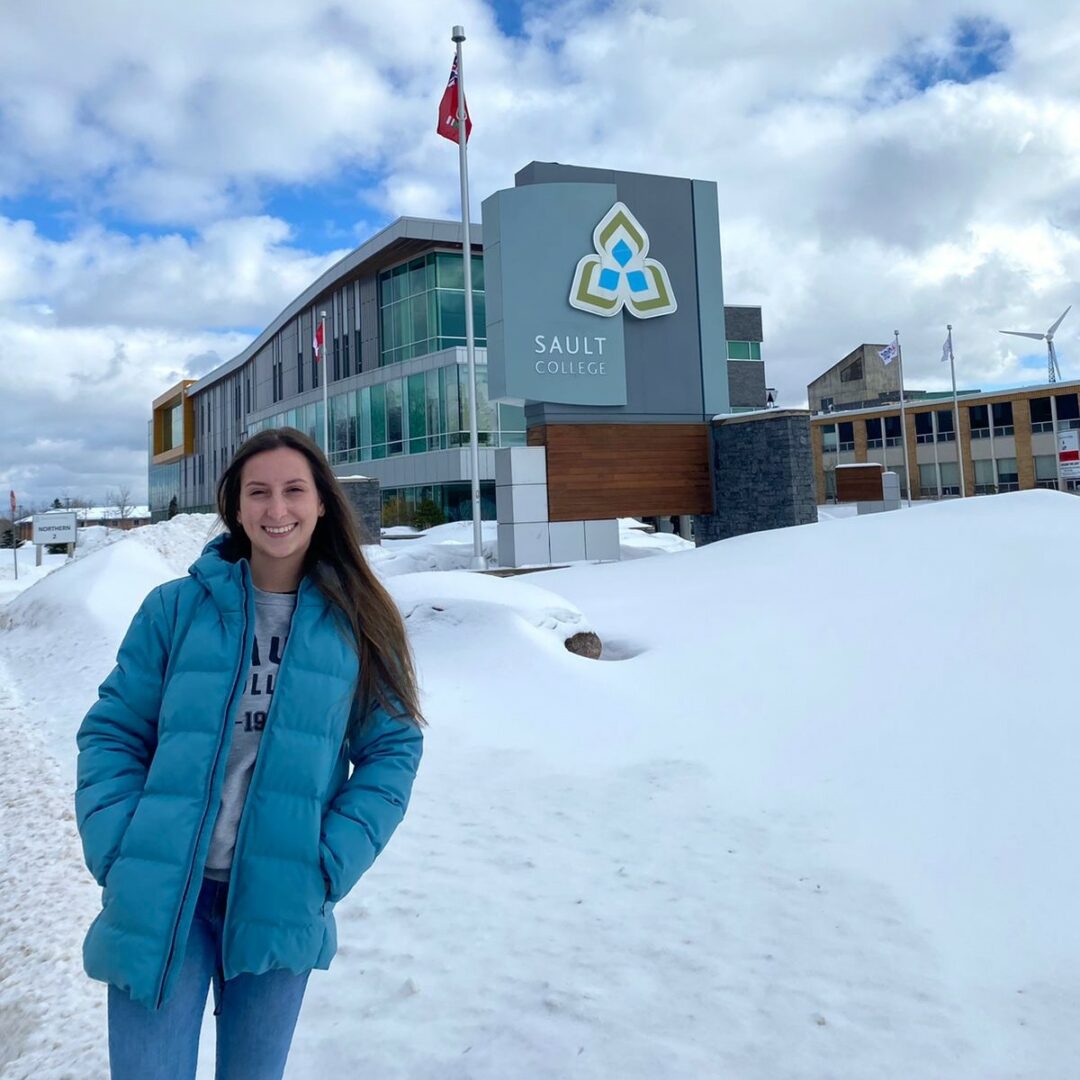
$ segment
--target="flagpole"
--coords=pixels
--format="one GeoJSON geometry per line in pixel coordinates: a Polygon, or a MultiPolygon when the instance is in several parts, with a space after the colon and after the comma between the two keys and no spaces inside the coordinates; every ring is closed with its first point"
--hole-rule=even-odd
{"type": "Polygon", "coordinates": [[[952,325],[947,323],[948,336],[947,340],[951,372],[954,409],[954,422],[960,478],[961,498],[966,497],[966,486],[962,447],[962,441],[960,428],[958,396],[956,383],[954,357],[952,338],[952,325]]]}
{"type": "Polygon", "coordinates": [[[322,378],[324,411],[323,420],[323,440],[325,456],[332,469],[329,436],[328,392],[329,374],[326,359],[326,334],[325,327],[327,314],[325,310],[320,310],[320,319],[321,341],[318,351],[322,370],[321,374],[322,378]]]}
{"type": "Polygon", "coordinates": [[[477,394],[472,280],[470,208],[468,178],[466,100],[463,67],[462,45],[466,38],[462,25],[454,25],[452,32],[452,40],[456,46],[457,88],[457,133],[458,137],[462,224],[462,252],[464,276],[466,341],[470,403],[470,451],[472,482],[473,538],[472,569],[484,569],[486,565],[483,554],[481,518],[477,394]]]}
{"type": "Polygon", "coordinates": [[[897,358],[899,367],[900,389],[900,405],[901,435],[906,481],[908,508],[911,508],[911,474],[906,433],[906,420],[902,358],[902,352],[899,340],[898,330],[894,330],[894,341],[897,351],[897,358]]]}

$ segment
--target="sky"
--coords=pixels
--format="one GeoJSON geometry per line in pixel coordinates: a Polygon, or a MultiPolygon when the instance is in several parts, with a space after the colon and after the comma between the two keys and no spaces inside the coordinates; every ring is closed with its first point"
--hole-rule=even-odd
{"type": "MultiPolygon", "coordinates": [[[[137,3],[28,5],[0,0],[0,459],[0,488],[14,488],[23,507],[67,496],[99,502],[120,485],[145,499],[147,425],[151,400],[183,377],[198,377],[234,355],[323,270],[399,214],[459,217],[457,153],[434,133],[437,104],[452,60],[451,23],[465,25],[473,211],[532,159],[716,180],[718,186],[726,302],[762,306],[767,381],[784,405],[804,404],[807,383],[863,341],[885,342],[899,329],[910,388],[946,389],[941,346],[951,322],[961,387],[1028,385],[1047,378],[1043,344],[999,335],[1000,328],[1044,332],[1080,293],[1080,80],[1073,61],[1080,38],[1080,9],[1064,2],[921,0],[730,3],[716,0],[539,0],[535,3],[267,0],[257,5],[137,3]]],[[[1056,338],[1063,378],[1080,378],[1079,309],[1064,319],[1056,338]]]]}

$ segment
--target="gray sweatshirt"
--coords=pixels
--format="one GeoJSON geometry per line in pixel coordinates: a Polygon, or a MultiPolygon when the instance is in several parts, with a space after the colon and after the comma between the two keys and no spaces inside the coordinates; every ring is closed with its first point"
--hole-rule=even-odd
{"type": "Polygon", "coordinates": [[[206,876],[219,880],[228,880],[238,827],[271,701],[296,602],[296,593],[269,593],[255,588],[255,636],[250,666],[236,716],[218,813],[205,870],[206,876]]]}

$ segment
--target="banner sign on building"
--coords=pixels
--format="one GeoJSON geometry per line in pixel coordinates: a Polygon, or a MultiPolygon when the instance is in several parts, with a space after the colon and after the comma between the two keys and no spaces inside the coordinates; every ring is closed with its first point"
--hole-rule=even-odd
{"type": "MultiPolygon", "coordinates": [[[[636,297],[624,268],[644,274],[647,239],[635,250],[622,229],[610,243],[619,253],[590,251],[595,232],[618,202],[614,184],[558,183],[525,186],[497,192],[483,202],[486,316],[487,320],[489,397],[493,400],[510,399],[588,405],[624,405],[627,401],[623,319],[615,316],[636,297]],[[571,288],[579,286],[585,263],[589,265],[580,303],[571,302],[571,288]]],[[[651,300],[657,290],[650,275],[645,294],[651,300]]]]}
{"type": "Polygon", "coordinates": [[[1080,480],[1080,431],[1074,430],[1058,431],[1058,455],[1060,476],[1062,480],[1080,480]]]}

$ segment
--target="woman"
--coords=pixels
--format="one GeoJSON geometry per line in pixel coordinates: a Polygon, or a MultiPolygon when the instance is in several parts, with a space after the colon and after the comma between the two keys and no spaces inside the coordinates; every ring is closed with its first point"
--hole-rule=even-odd
{"type": "Polygon", "coordinates": [[[103,889],[103,908],[85,939],[86,973],[109,984],[109,1048],[113,1080],[177,1080],[195,1077],[200,1024],[209,986],[214,985],[219,1080],[270,1080],[281,1077],[310,969],[328,967],[337,945],[332,909],[371,865],[404,815],[421,752],[421,723],[414,672],[401,615],[364,560],[348,503],[318,447],[298,430],[285,428],[261,432],[245,442],[217,484],[217,507],[227,531],[212,541],[184,579],[166,583],[146,597],[121,646],[117,664],[80,728],[76,810],[87,866],[103,889]]]}

